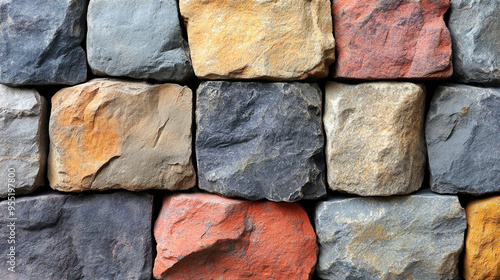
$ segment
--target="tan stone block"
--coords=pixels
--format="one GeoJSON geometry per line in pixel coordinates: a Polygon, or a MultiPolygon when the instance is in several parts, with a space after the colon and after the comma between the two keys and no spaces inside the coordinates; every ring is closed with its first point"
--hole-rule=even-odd
{"type": "Polygon", "coordinates": [[[195,172],[191,161],[192,93],[189,88],[173,84],[151,85],[141,82],[128,82],[109,79],[96,79],[80,85],[63,89],[56,93],[52,99],[52,109],[49,126],[50,146],[48,165],[48,175],[51,187],[57,190],[78,192],[88,190],[126,189],[136,191],[148,189],[167,189],[172,190],[187,189],[195,185],[195,172]]]}
{"type": "Polygon", "coordinates": [[[278,80],[296,80],[308,78],[322,78],[328,76],[328,67],[334,60],[334,49],[335,45],[333,36],[330,0],[313,0],[309,1],[295,0],[264,1],[248,0],[232,1],[226,0],[180,0],[180,12],[186,24],[194,71],[197,76],[204,79],[255,79],[278,80]]]}
{"type": "Polygon", "coordinates": [[[386,196],[400,194],[408,194],[419,189],[423,180],[426,155],[425,143],[423,130],[424,126],[425,92],[423,86],[402,82],[377,82],[354,85],[335,83],[326,83],[326,96],[325,113],[323,118],[327,139],[326,151],[328,178],[329,187],[333,190],[367,196],[386,196]]]}

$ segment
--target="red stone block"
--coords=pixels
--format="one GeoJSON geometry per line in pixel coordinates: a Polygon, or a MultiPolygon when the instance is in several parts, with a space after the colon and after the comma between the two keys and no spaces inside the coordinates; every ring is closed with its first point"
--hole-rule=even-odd
{"type": "Polygon", "coordinates": [[[317,256],[316,235],[306,213],[300,204],[245,201],[225,198],[210,194],[199,194],[177,194],[165,197],[160,214],[155,224],[154,233],[157,244],[157,255],[154,266],[153,272],[155,279],[311,279],[317,256]]]}
{"type": "Polygon", "coordinates": [[[429,80],[449,78],[452,74],[451,51],[451,37],[442,17],[449,7],[449,0],[333,0],[333,9],[334,30],[338,54],[336,64],[333,70],[333,77],[344,79],[406,79],[429,80]]]}

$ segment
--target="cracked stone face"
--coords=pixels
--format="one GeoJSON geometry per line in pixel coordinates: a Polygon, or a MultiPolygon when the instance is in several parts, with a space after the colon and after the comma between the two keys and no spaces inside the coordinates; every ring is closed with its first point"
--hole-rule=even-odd
{"type": "Polygon", "coordinates": [[[76,192],[90,190],[125,189],[135,191],[149,189],[163,189],[174,190],[187,189],[195,185],[195,175],[191,160],[192,93],[189,88],[173,84],[150,85],[142,82],[126,82],[109,79],[96,79],[81,85],[63,89],[56,93],[52,99],[52,110],[49,124],[50,146],[48,165],[48,176],[52,189],[76,192]]]}

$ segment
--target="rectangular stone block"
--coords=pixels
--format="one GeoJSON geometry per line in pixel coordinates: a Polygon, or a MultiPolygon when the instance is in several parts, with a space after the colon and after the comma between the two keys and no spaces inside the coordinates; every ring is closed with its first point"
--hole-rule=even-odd
{"type": "Polygon", "coordinates": [[[95,74],[109,76],[125,76],[138,79],[154,79],[158,81],[185,81],[193,76],[188,44],[182,36],[182,32],[179,20],[177,0],[153,0],[149,1],[137,0],[92,0],[89,4],[87,17],[88,21],[87,45],[88,59],[90,67],[95,74]]]}
{"type": "Polygon", "coordinates": [[[52,109],[49,126],[50,148],[48,163],[48,177],[52,188],[56,190],[78,192],[89,190],[125,189],[135,191],[150,189],[159,189],[178,190],[191,188],[195,185],[196,177],[191,159],[192,149],[192,92],[188,87],[172,84],[151,85],[143,82],[129,82],[110,79],[95,79],[84,84],[60,90],[52,97],[52,109]]]}
{"type": "Polygon", "coordinates": [[[385,198],[343,197],[332,198],[317,205],[315,219],[316,231],[320,247],[317,269],[320,278],[333,280],[352,279],[389,279],[442,280],[457,279],[458,275],[457,262],[462,250],[466,226],[465,213],[456,196],[432,194],[429,190],[412,195],[385,198]]]}
{"type": "Polygon", "coordinates": [[[474,200],[468,203],[466,207],[466,212],[468,228],[465,247],[464,266],[464,276],[466,280],[488,279],[500,279],[500,196],[496,195],[491,197],[474,200]]]}
{"type": "Polygon", "coordinates": [[[180,11],[186,25],[195,75],[203,79],[261,79],[277,81],[325,78],[328,74],[328,66],[334,61],[335,51],[335,43],[333,37],[331,15],[329,11],[330,2],[326,0],[288,0],[266,1],[244,0],[235,1],[225,0],[180,0],[180,11]]]}
{"type": "Polygon", "coordinates": [[[201,83],[197,91],[196,120],[197,127],[196,148],[199,183],[201,189],[231,197],[241,197],[253,200],[264,199],[292,202],[302,199],[316,199],[325,195],[323,151],[324,137],[321,122],[321,92],[317,84],[297,83],[255,83],[214,81],[201,83]]]}
{"type": "Polygon", "coordinates": [[[333,0],[333,19],[337,50],[337,59],[333,72],[333,77],[344,79],[362,79],[366,80],[387,79],[409,79],[428,80],[449,78],[452,74],[451,40],[449,31],[446,26],[443,17],[449,7],[449,0],[414,0],[410,1],[392,0],[333,0]]]}
{"type": "Polygon", "coordinates": [[[75,279],[132,279],[149,280],[152,270],[152,242],[151,237],[153,196],[142,193],[120,192],[108,194],[78,195],[70,195],[51,192],[35,196],[24,197],[16,199],[15,214],[11,217],[6,210],[10,201],[0,201],[0,223],[3,228],[0,232],[0,250],[3,269],[0,270],[0,279],[6,280],[75,279]]]}
{"type": "Polygon", "coordinates": [[[0,83],[14,86],[27,85],[48,85],[57,84],[72,85],[86,81],[87,71],[86,56],[81,44],[85,35],[86,29],[85,22],[86,0],[0,0],[0,64],[0,83]]]}
{"type": "Polygon", "coordinates": [[[449,84],[438,87],[433,97],[427,117],[426,128],[426,137],[429,159],[429,166],[431,178],[430,184],[433,191],[440,193],[464,193],[478,195],[500,191],[500,88],[488,88],[449,84]]]}
{"type": "Polygon", "coordinates": [[[47,126],[48,120],[48,112],[47,103],[44,97],[40,95],[35,89],[14,88],[3,85],[0,85],[0,176],[2,181],[2,185],[0,189],[0,198],[8,197],[9,193],[13,197],[32,192],[40,186],[44,184],[46,167],[48,140],[47,126]]]}
{"type": "Polygon", "coordinates": [[[224,198],[216,195],[197,193],[191,194],[177,194],[165,197],[154,230],[158,253],[155,262],[153,272],[155,279],[181,280],[190,279],[293,279],[307,280],[311,279],[316,262],[317,249],[316,236],[307,214],[299,203],[290,203],[256,202],[224,198]]]}
{"type": "Polygon", "coordinates": [[[423,86],[405,82],[375,82],[355,85],[332,83],[326,83],[325,112],[323,119],[327,139],[326,152],[329,187],[333,190],[367,196],[384,196],[406,194],[416,191],[421,187],[424,175],[426,156],[424,133],[425,91],[423,86]]]}
{"type": "Polygon", "coordinates": [[[448,26],[451,34],[453,50],[454,77],[457,82],[467,83],[500,84],[500,1],[490,0],[450,0],[451,4],[448,26]]]}

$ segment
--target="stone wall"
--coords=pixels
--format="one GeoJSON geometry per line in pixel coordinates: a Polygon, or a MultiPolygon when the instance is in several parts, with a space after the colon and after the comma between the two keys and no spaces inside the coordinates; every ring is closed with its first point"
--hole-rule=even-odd
{"type": "Polygon", "coordinates": [[[500,1],[487,0],[101,0],[0,0],[0,279],[12,280],[141,279],[332,279],[486,279],[500,279],[500,1]]]}

